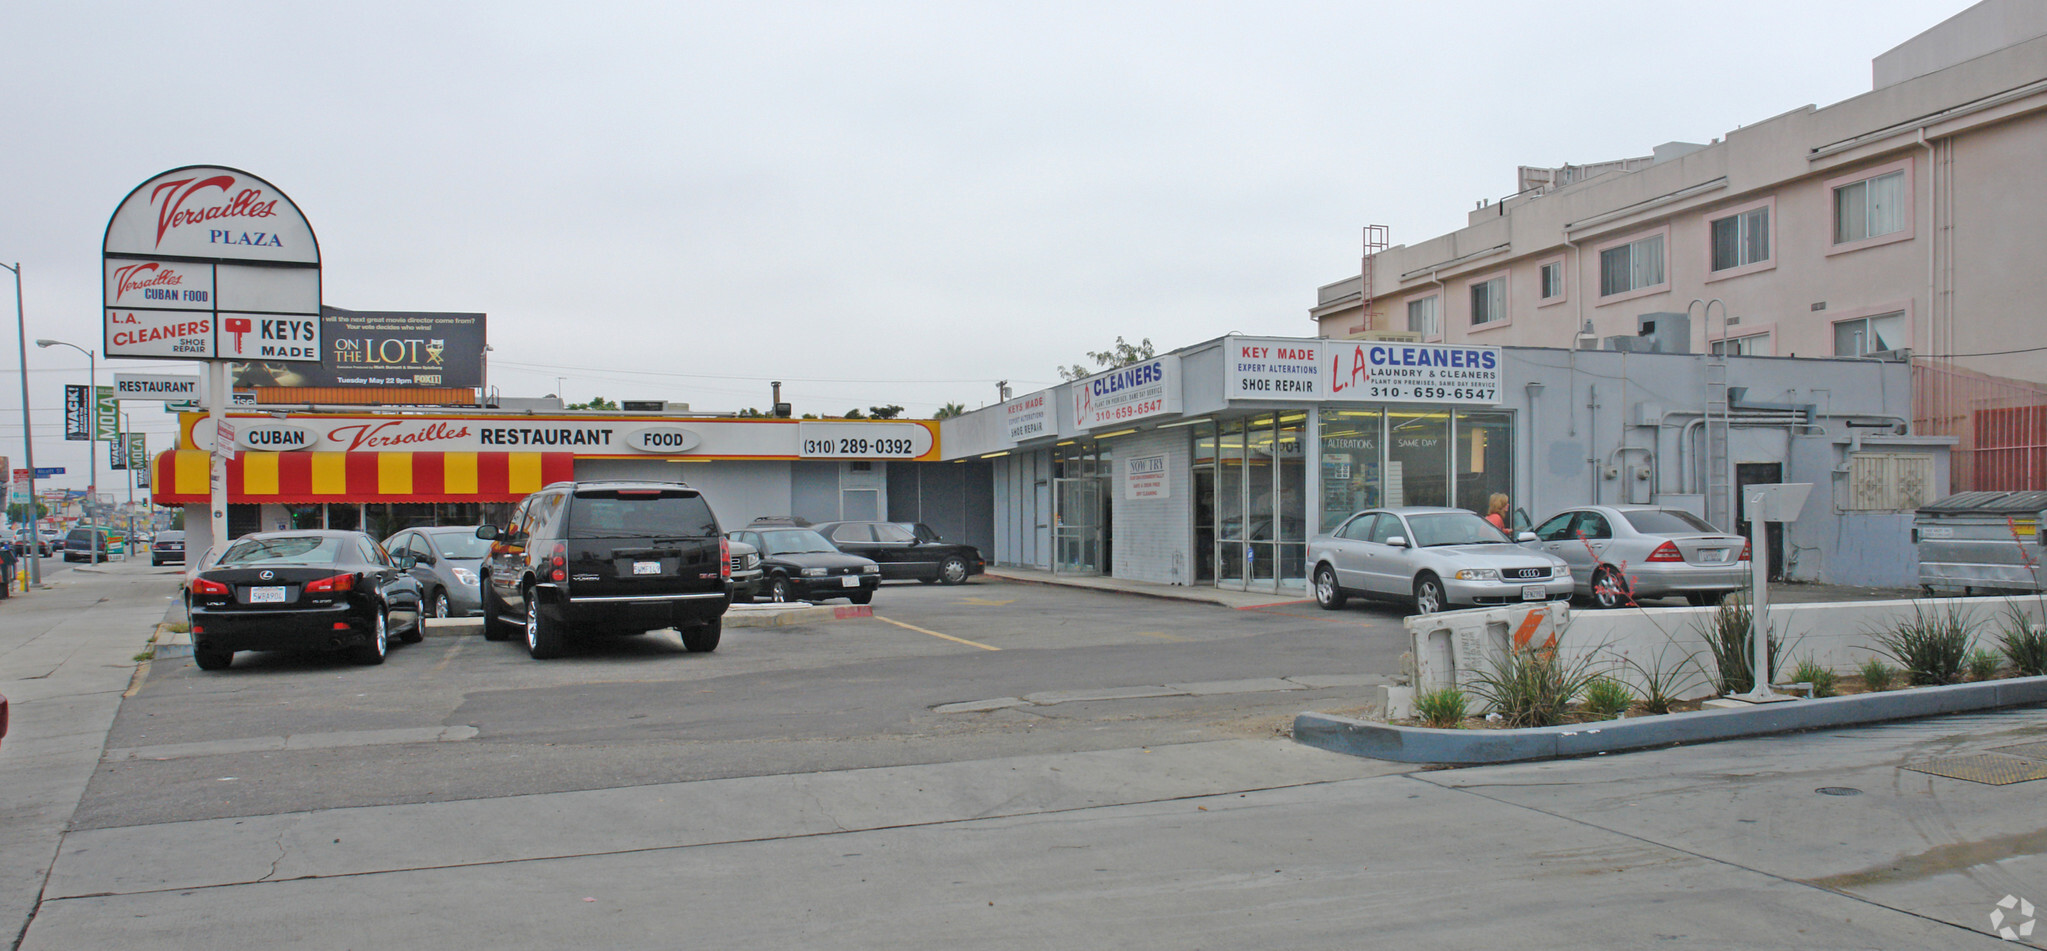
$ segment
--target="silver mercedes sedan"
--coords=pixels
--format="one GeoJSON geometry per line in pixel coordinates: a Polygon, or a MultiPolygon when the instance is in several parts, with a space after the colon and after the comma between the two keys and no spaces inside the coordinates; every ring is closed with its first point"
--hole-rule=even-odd
{"type": "MultiPolygon", "coordinates": [[[[1309,540],[1307,551],[1317,604],[1328,611],[1341,608],[1350,596],[1410,601],[1419,614],[1435,613],[1454,605],[1482,605],[1569,599],[1575,586],[1569,564],[1556,556],[1519,547],[1508,536],[1473,512],[1458,508],[1404,507],[1356,512],[1332,532],[1309,540]]],[[[1523,532],[1520,538],[1532,541],[1534,536],[1523,532]]]]}
{"type": "Polygon", "coordinates": [[[1535,539],[1523,542],[1523,547],[1560,557],[1571,565],[1578,580],[1578,591],[1603,608],[1619,607],[1641,599],[1684,597],[1695,605],[1713,605],[1748,583],[1750,553],[1746,539],[1719,531],[1687,511],[1640,505],[1614,506],[1583,506],[1561,512],[1542,522],[1534,531],[1535,539]]]}

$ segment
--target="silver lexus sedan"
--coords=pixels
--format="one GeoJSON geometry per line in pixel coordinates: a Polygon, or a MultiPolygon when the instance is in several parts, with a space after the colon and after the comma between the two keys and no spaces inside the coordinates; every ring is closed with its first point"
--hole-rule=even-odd
{"type": "Polygon", "coordinates": [[[1572,565],[1578,580],[1578,590],[1603,608],[1619,607],[1640,599],[1683,597],[1695,605],[1712,605],[1748,584],[1750,552],[1745,538],[1720,531],[1687,511],[1642,505],[1580,506],[1554,515],[1535,528],[1535,540],[1522,542],[1524,547],[1560,557],[1572,565]]]}
{"type": "MultiPolygon", "coordinates": [[[[1434,613],[1455,605],[1482,605],[1569,599],[1575,586],[1569,564],[1554,555],[1523,548],[1478,515],[1462,508],[1403,507],[1355,513],[1331,533],[1314,537],[1307,544],[1316,602],[1327,611],[1341,608],[1350,597],[1411,601],[1418,613],[1434,613]]],[[[1523,532],[1521,538],[1532,541],[1535,537],[1523,532]]]]}

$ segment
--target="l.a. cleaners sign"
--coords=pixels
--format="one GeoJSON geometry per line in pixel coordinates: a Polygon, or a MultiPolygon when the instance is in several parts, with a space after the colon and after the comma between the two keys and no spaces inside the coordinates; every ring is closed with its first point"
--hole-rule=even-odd
{"type": "Polygon", "coordinates": [[[1363,402],[1418,402],[1492,405],[1501,401],[1502,354],[1498,347],[1406,343],[1383,341],[1314,340],[1230,336],[1226,340],[1226,396],[1231,399],[1252,399],[1363,402]]]}
{"type": "Polygon", "coordinates": [[[1131,422],[1165,414],[1177,414],[1182,406],[1178,356],[1168,354],[1081,379],[1070,384],[1076,425],[1084,430],[1131,422]]]}
{"type": "Polygon", "coordinates": [[[282,192],[253,174],[225,167],[195,166],[166,171],[139,185],[120,203],[108,224],[103,244],[103,352],[110,357],[177,360],[218,359],[272,363],[320,361],[320,259],[317,241],[303,214],[282,192]]]}

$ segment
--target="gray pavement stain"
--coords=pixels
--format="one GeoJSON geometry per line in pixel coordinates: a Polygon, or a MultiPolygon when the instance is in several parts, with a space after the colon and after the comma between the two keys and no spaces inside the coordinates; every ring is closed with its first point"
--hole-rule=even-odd
{"type": "Polygon", "coordinates": [[[1849,892],[1870,886],[1918,880],[1938,875],[1960,872],[2021,857],[2033,857],[2047,852],[2047,829],[1982,840],[1954,843],[1934,847],[1920,853],[1903,856],[1893,862],[1845,873],[1806,880],[1807,884],[1842,892],[1849,892]]]}

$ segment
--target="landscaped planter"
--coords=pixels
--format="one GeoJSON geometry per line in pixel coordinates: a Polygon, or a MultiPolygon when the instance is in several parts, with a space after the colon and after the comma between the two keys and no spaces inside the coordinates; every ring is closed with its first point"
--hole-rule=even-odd
{"type": "Polygon", "coordinates": [[[2047,703],[2047,677],[2019,677],[1945,686],[1930,686],[1826,698],[1793,700],[1735,709],[1715,709],[1525,729],[1469,730],[1404,726],[1308,712],[1296,717],[1293,733],[1297,742],[1335,752],[1401,762],[1452,764],[1486,764],[1567,757],[1871,723],[1967,711],[2047,703]]]}

